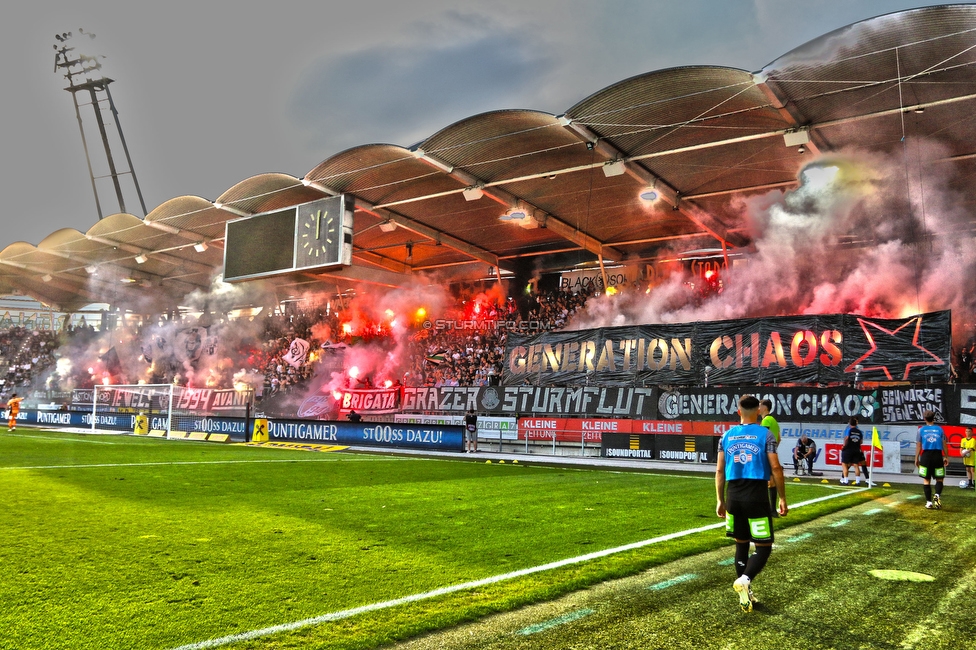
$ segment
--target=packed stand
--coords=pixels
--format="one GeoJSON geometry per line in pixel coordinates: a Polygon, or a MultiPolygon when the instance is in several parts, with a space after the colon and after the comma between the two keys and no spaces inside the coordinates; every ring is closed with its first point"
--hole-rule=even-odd
{"type": "Polygon", "coordinates": [[[4,400],[18,390],[23,393],[25,388],[31,386],[39,375],[56,363],[56,354],[59,344],[58,333],[47,330],[28,330],[22,327],[12,327],[0,332],[0,389],[0,399],[4,400]]]}

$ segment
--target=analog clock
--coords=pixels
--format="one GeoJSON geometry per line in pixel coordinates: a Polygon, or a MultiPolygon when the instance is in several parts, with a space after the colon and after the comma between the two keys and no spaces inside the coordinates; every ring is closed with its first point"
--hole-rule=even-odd
{"type": "Polygon", "coordinates": [[[329,199],[299,206],[296,239],[296,268],[304,268],[335,264],[339,262],[339,255],[343,238],[342,227],[343,223],[341,206],[337,201],[329,199]]]}

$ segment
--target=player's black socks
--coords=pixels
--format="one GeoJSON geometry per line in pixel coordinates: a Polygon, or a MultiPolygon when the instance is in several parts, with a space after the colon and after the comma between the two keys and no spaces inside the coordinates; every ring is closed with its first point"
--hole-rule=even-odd
{"type": "Polygon", "coordinates": [[[931,486],[926,483],[923,487],[926,502],[932,502],[932,493],[931,486]]]}
{"type": "Polygon", "coordinates": [[[942,492],[944,484],[943,482],[937,480],[936,485],[935,493],[941,497],[942,492]]]}
{"type": "Polygon", "coordinates": [[[750,542],[739,542],[737,541],[735,545],[735,566],[737,577],[741,577],[745,571],[749,558],[750,542]]]}
{"type": "Polygon", "coordinates": [[[749,559],[744,573],[752,580],[761,572],[771,555],[772,545],[757,545],[755,553],[749,559]]]}

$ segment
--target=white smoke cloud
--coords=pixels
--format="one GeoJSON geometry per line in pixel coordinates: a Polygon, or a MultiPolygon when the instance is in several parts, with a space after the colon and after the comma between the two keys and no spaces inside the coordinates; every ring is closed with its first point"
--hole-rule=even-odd
{"type": "Polygon", "coordinates": [[[729,319],[773,315],[832,313],[853,313],[892,318],[928,311],[953,309],[955,323],[972,322],[976,301],[969,282],[976,270],[976,253],[969,234],[958,236],[967,217],[959,207],[946,169],[916,161],[938,160],[946,155],[936,144],[922,141],[907,144],[911,162],[905,163],[903,157],[851,152],[819,158],[800,171],[798,189],[736,199],[732,204],[751,227],[754,250],[734,259],[733,267],[722,270],[723,292],[703,298],[686,285],[696,279],[685,273],[676,273],[646,294],[627,293],[592,298],[569,326],[574,328],[729,319]]]}

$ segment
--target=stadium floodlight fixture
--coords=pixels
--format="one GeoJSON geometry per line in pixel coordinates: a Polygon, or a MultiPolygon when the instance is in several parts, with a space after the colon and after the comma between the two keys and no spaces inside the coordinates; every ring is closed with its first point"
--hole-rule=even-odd
{"type": "Polygon", "coordinates": [[[92,275],[96,274],[98,269],[96,265],[89,265],[85,267],[86,272],[92,275]]]}
{"type": "Polygon", "coordinates": [[[136,263],[141,265],[145,263],[148,259],[148,257],[144,254],[139,254],[134,258],[136,263]]]}
{"type": "Polygon", "coordinates": [[[639,191],[639,197],[643,202],[648,203],[652,203],[656,201],[660,198],[660,193],[653,187],[646,187],[639,191]]]}
{"type": "Polygon", "coordinates": [[[784,133],[784,142],[786,147],[794,147],[807,144],[810,140],[809,134],[809,130],[805,128],[784,133]]]}
{"type": "Polygon", "coordinates": [[[622,175],[626,172],[626,163],[622,160],[617,159],[607,162],[602,168],[603,172],[606,177],[612,177],[622,175]]]}
{"type": "Polygon", "coordinates": [[[512,208],[498,218],[503,221],[523,221],[528,215],[527,210],[520,208],[512,208]]]}
{"type": "Polygon", "coordinates": [[[473,186],[466,188],[462,191],[463,196],[466,201],[474,201],[483,198],[484,192],[482,188],[478,186],[473,186]]]}
{"type": "Polygon", "coordinates": [[[53,278],[53,276],[49,274],[46,274],[41,277],[42,281],[46,283],[51,281],[53,278]]]}
{"type": "Polygon", "coordinates": [[[387,220],[380,223],[379,228],[382,232],[389,233],[395,231],[397,227],[397,223],[392,220],[387,220]]]}
{"type": "Polygon", "coordinates": [[[208,245],[206,241],[197,242],[193,247],[196,252],[201,253],[205,252],[208,248],[208,245]]]}

